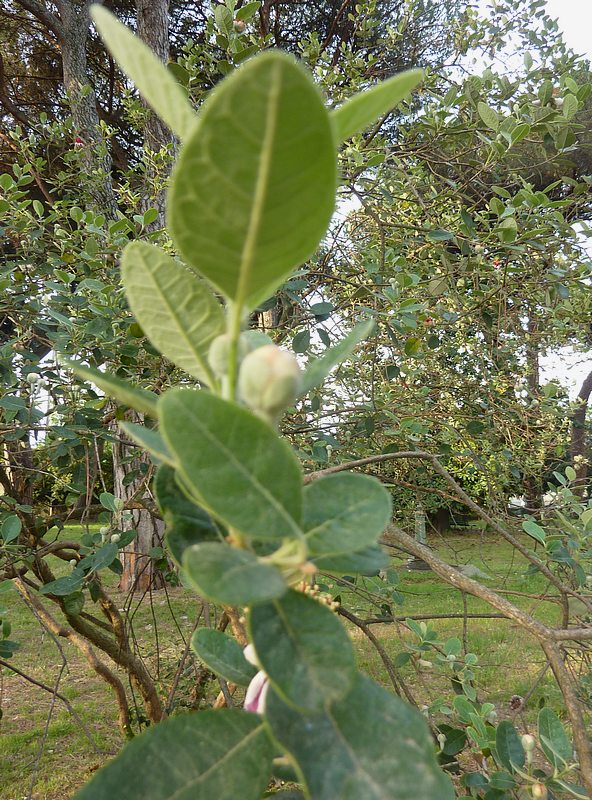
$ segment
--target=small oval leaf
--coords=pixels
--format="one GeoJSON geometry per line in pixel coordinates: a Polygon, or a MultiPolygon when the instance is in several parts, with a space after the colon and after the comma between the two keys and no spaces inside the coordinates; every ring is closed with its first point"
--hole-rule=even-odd
{"type": "Polygon", "coordinates": [[[214,672],[229,681],[239,685],[248,685],[256,673],[255,667],[249,663],[243,655],[243,651],[238,642],[221,631],[205,628],[201,628],[194,632],[191,643],[192,648],[199,658],[214,672]]]}

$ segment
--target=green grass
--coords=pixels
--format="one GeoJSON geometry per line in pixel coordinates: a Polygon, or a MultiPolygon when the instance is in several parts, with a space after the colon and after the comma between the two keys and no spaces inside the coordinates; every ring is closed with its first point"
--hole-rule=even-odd
{"type": "MultiPolygon", "coordinates": [[[[2,668],[0,742],[0,800],[22,800],[34,782],[33,800],[67,800],[109,756],[122,746],[111,690],[98,679],[81,656],[66,640],[58,642],[67,660],[58,688],[67,697],[80,719],[73,718],[60,700],[56,700],[48,723],[53,696],[2,668]]],[[[426,623],[437,632],[438,642],[465,635],[469,650],[477,654],[476,685],[479,699],[494,702],[500,718],[511,717],[508,703],[512,694],[526,695],[544,664],[539,646],[510,621],[497,619],[468,619],[465,631],[462,619],[434,619],[426,623]]],[[[149,666],[164,697],[168,691],[180,655],[194,624],[199,604],[194,594],[180,586],[131,603],[129,614],[139,650],[149,666]]],[[[421,614],[462,614],[463,596],[432,573],[407,571],[404,556],[394,555],[393,564],[399,575],[399,583],[387,589],[381,579],[359,579],[356,593],[327,578],[324,583],[333,594],[340,593],[343,604],[364,619],[382,614],[381,605],[388,602],[393,614],[403,617],[421,614]],[[399,605],[389,597],[395,589],[404,601],[399,605]],[[367,594],[382,592],[381,599],[367,594]]],[[[540,576],[524,576],[526,563],[505,541],[472,533],[443,537],[434,548],[451,564],[472,564],[491,576],[486,585],[509,592],[537,595],[545,591],[546,581],[540,576]]],[[[55,641],[13,592],[1,598],[9,607],[13,631],[11,637],[22,644],[11,663],[33,678],[53,687],[64,662],[55,641]]],[[[434,652],[424,656],[434,667],[422,672],[407,664],[399,672],[422,706],[441,698],[452,701],[449,666],[437,664],[434,652]]],[[[360,630],[350,626],[360,667],[385,686],[390,684],[377,651],[360,630]]],[[[375,624],[371,628],[392,659],[415,639],[403,624],[375,624]]],[[[532,724],[540,702],[546,702],[562,715],[561,698],[549,673],[538,685],[525,715],[518,722],[532,724]]],[[[543,622],[555,625],[559,619],[559,605],[521,596],[505,596],[543,622]]],[[[189,702],[194,675],[189,668],[181,681],[179,692],[180,706],[189,702]]],[[[119,608],[130,602],[117,591],[117,575],[108,572],[105,581],[119,608]]],[[[492,612],[484,602],[466,596],[468,614],[492,612]]],[[[68,565],[53,558],[56,575],[68,573],[68,565]]],[[[67,539],[81,535],[81,530],[73,527],[66,532],[67,539]]]]}

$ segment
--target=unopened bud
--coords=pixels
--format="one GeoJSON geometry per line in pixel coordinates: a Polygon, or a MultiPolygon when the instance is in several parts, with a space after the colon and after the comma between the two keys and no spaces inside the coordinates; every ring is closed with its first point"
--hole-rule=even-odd
{"type": "Polygon", "coordinates": [[[431,661],[426,660],[422,659],[419,659],[417,663],[419,668],[422,670],[427,671],[431,669],[433,665],[431,661]]]}
{"type": "Polygon", "coordinates": [[[267,345],[257,349],[246,356],[240,368],[238,385],[241,397],[253,410],[269,417],[276,417],[296,399],[301,385],[302,372],[294,355],[274,345],[267,345]]]}
{"type": "Polygon", "coordinates": [[[233,27],[235,32],[240,33],[244,32],[246,25],[245,21],[238,19],[234,19],[233,23],[233,27]]]}
{"type": "Polygon", "coordinates": [[[548,796],[548,792],[546,787],[544,784],[537,782],[532,785],[532,797],[536,800],[547,800],[548,796]]]}
{"type": "Polygon", "coordinates": [[[444,747],[446,742],[446,735],[442,733],[441,733],[437,735],[437,739],[440,747],[440,750],[443,750],[444,747]]]}
{"type": "Polygon", "coordinates": [[[111,543],[117,543],[120,541],[121,537],[121,535],[116,533],[114,534],[112,534],[110,538],[111,543]]]}
{"type": "Polygon", "coordinates": [[[31,372],[26,375],[26,380],[31,386],[38,384],[41,380],[41,378],[39,374],[35,372],[31,372]]]}
{"type": "Polygon", "coordinates": [[[74,558],[69,561],[69,563],[70,565],[75,567],[77,564],[78,563],[76,559],[74,558]]]}
{"type": "MultiPolygon", "coordinates": [[[[208,361],[214,373],[219,377],[226,375],[228,371],[229,351],[232,337],[228,334],[221,334],[212,341],[208,354],[208,361]]],[[[239,364],[250,351],[249,342],[245,337],[241,336],[238,341],[238,350],[237,355],[239,364]]]]}
{"type": "Polygon", "coordinates": [[[110,530],[111,529],[107,526],[102,526],[99,530],[99,532],[103,537],[108,535],[110,530]]]}
{"type": "Polygon", "coordinates": [[[528,734],[524,734],[521,738],[522,747],[526,753],[531,752],[535,749],[536,745],[536,740],[532,735],[528,734]]]}
{"type": "Polygon", "coordinates": [[[491,710],[486,716],[486,721],[492,725],[493,725],[497,722],[498,716],[497,712],[495,710],[491,710]]]}

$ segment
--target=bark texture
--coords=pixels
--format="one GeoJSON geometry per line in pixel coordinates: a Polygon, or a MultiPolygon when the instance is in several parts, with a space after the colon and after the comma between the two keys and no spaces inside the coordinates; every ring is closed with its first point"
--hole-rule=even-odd
{"type": "Polygon", "coordinates": [[[570,455],[573,467],[576,473],[576,478],[574,484],[574,491],[581,496],[585,492],[589,471],[588,461],[587,432],[586,420],[589,401],[592,391],[592,372],[590,372],[583,382],[576,401],[576,407],[572,415],[571,428],[570,455]]]}

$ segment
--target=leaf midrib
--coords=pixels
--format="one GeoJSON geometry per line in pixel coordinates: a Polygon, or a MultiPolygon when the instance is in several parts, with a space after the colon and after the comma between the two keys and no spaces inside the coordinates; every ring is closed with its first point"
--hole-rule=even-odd
{"type": "Polygon", "coordinates": [[[263,209],[268,189],[273,150],[272,146],[277,127],[278,107],[278,101],[282,84],[281,76],[283,64],[280,62],[273,64],[273,70],[271,77],[265,123],[265,130],[260,149],[259,163],[251,212],[239,266],[239,277],[235,300],[238,308],[242,308],[246,305],[257,240],[260,232],[263,209]]]}

